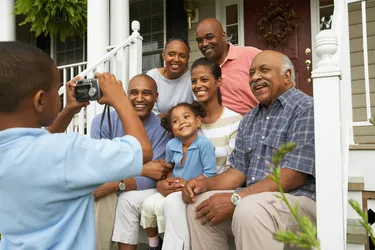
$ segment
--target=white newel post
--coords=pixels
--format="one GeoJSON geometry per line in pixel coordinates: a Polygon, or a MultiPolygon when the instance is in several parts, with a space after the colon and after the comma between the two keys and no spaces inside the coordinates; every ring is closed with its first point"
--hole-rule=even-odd
{"type": "Polygon", "coordinates": [[[318,62],[316,69],[312,73],[313,80],[315,123],[315,157],[316,169],[317,223],[318,236],[321,242],[321,250],[342,249],[346,248],[345,240],[344,217],[343,199],[342,178],[343,174],[342,170],[341,139],[340,102],[340,80],[341,72],[336,61],[331,57],[336,53],[338,45],[336,36],[332,30],[323,30],[316,36],[316,52],[322,60],[318,62]]]}
{"type": "Polygon", "coordinates": [[[16,32],[15,15],[12,14],[14,7],[14,0],[1,0],[0,5],[0,41],[15,41],[16,39],[16,32]]]}
{"type": "MultiPolygon", "coordinates": [[[[130,44],[129,66],[129,79],[138,74],[142,73],[142,42],[143,38],[141,37],[139,32],[140,28],[140,23],[137,21],[133,21],[131,25],[132,31],[133,31],[131,35],[133,39],[130,44]]],[[[126,82],[126,86],[123,87],[127,89],[127,84],[126,82]]]]}
{"type": "MultiPolygon", "coordinates": [[[[109,45],[109,0],[88,0],[87,3],[87,45],[87,61],[88,63],[87,68],[89,68],[99,61],[106,53],[106,49],[109,45]]],[[[91,134],[90,133],[91,122],[95,115],[102,111],[103,107],[96,102],[92,102],[87,108],[86,120],[87,124],[87,134],[91,134]]],[[[99,72],[106,70],[103,66],[99,66],[97,70],[99,72]]],[[[88,75],[88,78],[94,76],[88,75]]]]}

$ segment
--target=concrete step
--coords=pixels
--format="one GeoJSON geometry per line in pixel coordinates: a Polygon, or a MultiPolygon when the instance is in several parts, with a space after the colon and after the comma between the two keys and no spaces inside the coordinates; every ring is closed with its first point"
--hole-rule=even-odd
{"type": "Polygon", "coordinates": [[[361,177],[352,176],[348,178],[348,191],[364,191],[364,177],[360,176],[361,177]]]}
{"type": "Polygon", "coordinates": [[[367,231],[363,228],[358,219],[349,218],[348,220],[347,218],[347,243],[358,244],[363,244],[367,243],[368,237],[367,231]]]}

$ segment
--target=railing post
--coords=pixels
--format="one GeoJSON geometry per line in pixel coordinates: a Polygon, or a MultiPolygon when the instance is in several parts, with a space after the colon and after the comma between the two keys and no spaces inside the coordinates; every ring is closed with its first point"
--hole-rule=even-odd
{"type": "Polygon", "coordinates": [[[317,224],[318,236],[321,242],[321,249],[346,249],[344,223],[346,220],[344,217],[342,180],[343,172],[342,166],[341,143],[340,96],[340,85],[339,87],[341,72],[336,62],[332,57],[337,52],[338,46],[337,38],[333,30],[323,30],[316,36],[316,52],[322,60],[318,62],[316,69],[312,72],[313,82],[314,105],[315,119],[315,160],[316,168],[317,224]]]}
{"type": "MultiPolygon", "coordinates": [[[[131,27],[133,31],[131,35],[133,39],[130,44],[129,66],[129,80],[136,75],[142,73],[142,42],[143,38],[141,37],[139,32],[140,28],[140,23],[137,21],[133,21],[131,25],[131,27]]],[[[129,82],[123,83],[125,85],[124,88],[127,89],[128,83],[129,82]]]]}
{"type": "MultiPolygon", "coordinates": [[[[349,145],[354,143],[353,120],[352,91],[351,69],[350,54],[350,46],[349,23],[348,0],[334,0],[334,12],[332,26],[332,30],[337,34],[339,46],[337,52],[334,56],[342,72],[340,84],[341,112],[342,155],[343,177],[343,181],[342,186],[344,194],[343,198],[344,218],[347,218],[348,212],[348,186],[349,164],[349,145]]],[[[344,223],[345,233],[347,229],[347,225],[344,223]]],[[[345,235],[345,243],[346,241],[346,233],[345,235]]]]}

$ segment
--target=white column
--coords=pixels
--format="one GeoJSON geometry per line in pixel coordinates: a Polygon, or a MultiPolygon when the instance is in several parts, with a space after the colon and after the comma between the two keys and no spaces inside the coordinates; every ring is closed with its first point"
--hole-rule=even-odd
{"type": "Polygon", "coordinates": [[[344,216],[342,178],[343,174],[341,149],[340,90],[340,80],[341,72],[336,62],[331,58],[337,52],[337,38],[332,30],[323,30],[316,36],[316,52],[322,59],[317,65],[316,69],[312,73],[313,80],[315,123],[315,157],[316,171],[317,223],[318,237],[321,243],[321,249],[346,249],[345,241],[344,216]]]}
{"type": "Polygon", "coordinates": [[[130,25],[129,18],[129,0],[111,0],[110,29],[110,45],[113,46],[117,46],[119,45],[127,39],[129,35],[129,29],[130,25]]]}
{"type": "MultiPolygon", "coordinates": [[[[110,21],[110,47],[114,48],[118,46],[124,42],[129,36],[129,0],[111,0],[111,4],[110,21]]],[[[130,48],[126,47],[114,56],[116,68],[111,69],[115,75],[117,79],[121,79],[124,85],[128,82],[129,70],[129,49],[130,48]]]]}
{"type": "MultiPolygon", "coordinates": [[[[88,68],[99,62],[102,57],[106,54],[106,49],[109,45],[109,0],[87,0],[87,16],[88,14],[87,23],[87,56],[88,68]]],[[[87,115],[86,119],[87,125],[87,134],[90,134],[90,127],[92,121],[96,114],[101,113],[103,107],[96,102],[92,102],[87,108],[87,115]]],[[[106,70],[103,66],[99,66],[97,70],[99,72],[106,70]]],[[[93,77],[92,75],[88,75],[88,77],[93,77]]]]}
{"type": "Polygon", "coordinates": [[[88,14],[87,23],[87,38],[88,68],[99,61],[106,53],[106,49],[109,45],[109,0],[87,0],[87,16],[88,14]]]}
{"type": "Polygon", "coordinates": [[[14,0],[1,0],[0,5],[0,41],[15,41],[16,39],[16,32],[15,15],[11,14],[13,12],[14,6],[14,0]]]}

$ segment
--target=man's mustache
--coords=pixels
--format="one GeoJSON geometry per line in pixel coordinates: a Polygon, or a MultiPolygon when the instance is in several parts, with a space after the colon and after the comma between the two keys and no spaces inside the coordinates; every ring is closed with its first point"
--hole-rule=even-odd
{"type": "Polygon", "coordinates": [[[255,81],[251,83],[251,88],[254,89],[258,84],[261,85],[259,84],[266,86],[264,87],[269,87],[271,85],[268,81],[262,80],[260,81],[255,81]]]}

